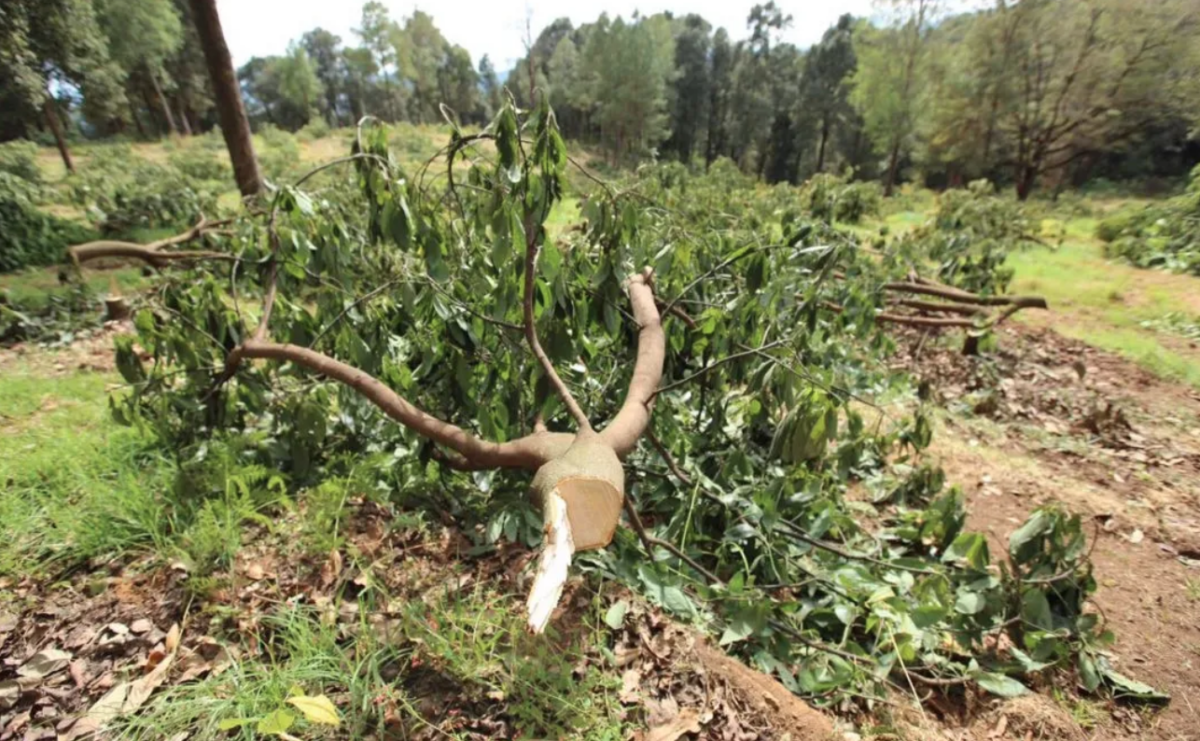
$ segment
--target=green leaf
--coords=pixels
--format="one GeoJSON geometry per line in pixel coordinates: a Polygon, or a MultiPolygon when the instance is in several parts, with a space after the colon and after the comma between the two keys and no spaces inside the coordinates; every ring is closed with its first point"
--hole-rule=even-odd
{"type": "Polygon", "coordinates": [[[222,720],[217,725],[217,729],[221,731],[228,731],[247,726],[256,722],[259,719],[251,718],[231,718],[222,720]]]}
{"type": "Polygon", "coordinates": [[[1008,698],[1018,697],[1026,694],[1030,691],[1024,684],[1012,678],[1002,674],[977,670],[970,674],[978,685],[987,691],[998,696],[1008,698]]]}
{"type": "Polygon", "coordinates": [[[285,733],[291,728],[295,721],[295,716],[291,713],[284,709],[280,708],[271,713],[259,720],[256,729],[258,733],[268,735],[279,735],[285,733]]]}
{"type": "Polygon", "coordinates": [[[625,617],[629,609],[629,603],[623,600],[621,600],[612,604],[607,611],[604,619],[606,624],[611,628],[615,630],[619,629],[623,626],[625,617]]]}
{"type": "Polygon", "coordinates": [[[1119,673],[1107,666],[1105,661],[1101,671],[1104,677],[1112,687],[1114,696],[1118,698],[1123,698],[1149,702],[1166,702],[1170,700],[1170,695],[1158,691],[1146,684],[1129,678],[1119,673]]]}
{"type": "Polygon", "coordinates": [[[1021,618],[1025,621],[1044,631],[1051,631],[1055,630],[1053,615],[1049,602],[1044,592],[1034,586],[1023,590],[1022,599],[1021,618]]]}
{"type": "Polygon", "coordinates": [[[983,610],[986,605],[986,600],[984,596],[978,592],[964,591],[959,593],[955,605],[955,610],[961,614],[972,615],[977,614],[983,610]]]}
{"type": "Polygon", "coordinates": [[[340,725],[340,720],[336,708],[330,700],[324,695],[314,696],[301,696],[290,697],[287,702],[297,708],[309,722],[336,727],[340,725]]]}
{"type": "Polygon", "coordinates": [[[1096,661],[1088,653],[1084,652],[1079,655],[1078,662],[1078,667],[1081,685],[1088,691],[1092,692],[1096,691],[1101,683],[1101,675],[1096,665],[1096,661]]]}

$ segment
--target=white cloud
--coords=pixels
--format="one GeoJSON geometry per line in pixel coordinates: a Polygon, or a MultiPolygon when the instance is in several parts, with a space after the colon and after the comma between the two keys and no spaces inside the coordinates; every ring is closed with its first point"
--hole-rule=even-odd
{"type": "MultiPolygon", "coordinates": [[[[524,52],[526,18],[530,17],[534,35],[556,18],[566,14],[577,25],[594,20],[601,12],[629,17],[635,10],[645,15],[667,10],[679,15],[698,12],[716,27],[724,26],[735,40],[747,37],[746,19],[756,0],[574,0],[567,7],[562,3],[545,0],[447,0],[424,6],[405,0],[383,0],[395,19],[403,19],[418,7],[431,15],[447,40],[467,48],[476,62],[486,52],[500,72],[506,71],[524,52]]],[[[362,0],[217,0],[226,38],[236,66],[252,57],[282,53],[289,41],[318,26],[338,34],[347,45],[359,43],[352,31],[360,23],[362,0]]],[[[813,44],[842,13],[869,14],[872,0],[783,0],[776,3],[794,18],[791,27],[784,33],[784,39],[803,47],[813,44]]]]}

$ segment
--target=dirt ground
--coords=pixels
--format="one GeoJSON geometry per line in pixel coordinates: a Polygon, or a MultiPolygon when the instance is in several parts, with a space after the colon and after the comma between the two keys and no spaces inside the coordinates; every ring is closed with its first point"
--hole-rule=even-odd
{"type": "MultiPolygon", "coordinates": [[[[999,351],[984,361],[961,357],[954,348],[909,341],[902,365],[930,383],[931,391],[948,410],[931,451],[946,469],[947,480],[962,485],[968,501],[968,527],[987,533],[994,552],[1004,552],[1008,535],[1038,506],[1054,500],[1085,517],[1097,537],[1092,553],[1098,585],[1094,604],[1117,636],[1113,658],[1118,669],[1171,695],[1173,701],[1159,713],[1108,703],[1100,709],[1071,699],[1041,704],[1040,712],[1060,722],[1046,726],[1056,734],[1073,725],[1088,738],[1199,739],[1200,731],[1200,643],[1200,396],[1191,388],[1159,379],[1120,358],[1061,337],[1048,329],[1014,326],[1003,334],[999,351]]],[[[1010,721],[1001,733],[987,721],[1006,716],[999,708],[971,722],[967,738],[1018,738],[1010,721]]],[[[1054,738],[1042,731],[1032,737],[1054,738]]]]}

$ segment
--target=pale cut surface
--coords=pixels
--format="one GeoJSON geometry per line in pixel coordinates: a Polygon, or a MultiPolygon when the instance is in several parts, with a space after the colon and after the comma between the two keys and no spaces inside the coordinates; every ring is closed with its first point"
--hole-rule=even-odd
{"type": "Polygon", "coordinates": [[[544,504],[544,544],[533,585],[527,600],[528,622],[529,629],[535,634],[542,633],[559,602],[575,549],[567,505],[557,489],[547,493],[544,504]]]}
{"type": "Polygon", "coordinates": [[[578,476],[561,479],[554,490],[565,501],[576,552],[606,547],[611,541],[618,523],[623,502],[623,495],[606,479],[591,477],[578,476]]]}

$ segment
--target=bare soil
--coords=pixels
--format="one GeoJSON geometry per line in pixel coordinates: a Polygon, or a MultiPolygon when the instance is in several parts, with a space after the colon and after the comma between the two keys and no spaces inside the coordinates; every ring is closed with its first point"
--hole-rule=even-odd
{"type": "MultiPolygon", "coordinates": [[[[968,527],[987,533],[994,552],[1003,552],[1010,533],[1039,505],[1057,500],[1092,523],[1097,538],[1092,555],[1099,587],[1094,604],[1117,636],[1113,659],[1119,670],[1170,694],[1173,701],[1158,713],[1107,701],[1097,713],[1094,699],[1075,697],[1072,688],[1060,688],[1058,700],[1039,711],[1048,718],[1066,719],[1088,738],[1200,739],[1200,709],[1192,698],[1200,696],[1200,555],[1200,400],[1193,389],[1159,379],[1125,360],[1042,329],[1014,326],[1003,334],[1000,351],[984,359],[966,358],[949,346],[913,341],[899,362],[928,383],[931,391],[950,411],[931,451],[946,469],[947,479],[962,486],[968,498],[968,527]]],[[[962,738],[1028,738],[1029,727],[1013,721],[1012,703],[996,703],[996,707],[967,721],[962,738]],[[1003,732],[997,733],[1001,717],[1008,717],[1003,732]]],[[[1031,738],[1066,738],[1060,722],[1046,720],[1031,738]]]]}

